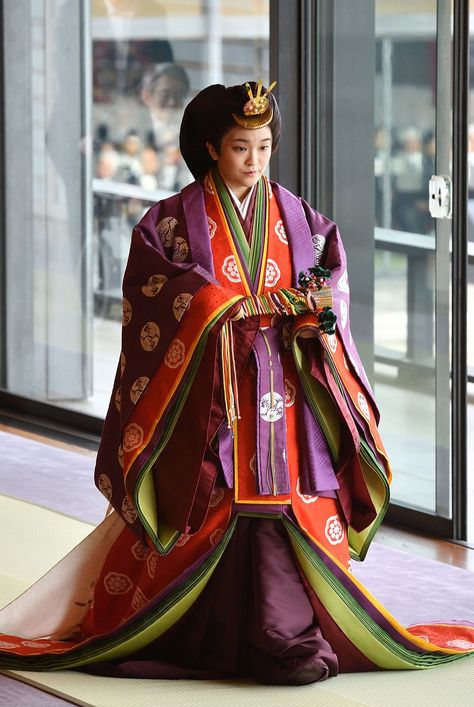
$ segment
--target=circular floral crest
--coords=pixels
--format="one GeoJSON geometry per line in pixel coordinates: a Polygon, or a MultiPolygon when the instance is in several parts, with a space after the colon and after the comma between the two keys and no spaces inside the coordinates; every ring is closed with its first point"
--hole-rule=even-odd
{"type": "Polygon", "coordinates": [[[343,541],[345,533],[344,531],[344,527],[338,515],[333,515],[328,518],[326,522],[325,530],[325,534],[329,542],[333,545],[339,544],[343,541]]]}
{"type": "Polygon", "coordinates": [[[124,452],[130,452],[137,448],[141,446],[144,436],[143,430],[140,426],[135,423],[131,423],[124,429],[123,436],[123,441],[122,443],[124,452]]]}
{"type": "Polygon", "coordinates": [[[447,642],[447,646],[458,649],[463,650],[470,650],[474,649],[474,643],[465,639],[454,639],[447,642]]]}
{"type": "Polygon", "coordinates": [[[178,339],[174,339],[171,343],[166,353],[164,361],[168,367],[173,369],[178,367],[184,362],[185,358],[185,347],[182,341],[178,339]]]}
{"type": "Polygon", "coordinates": [[[224,260],[222,267],[222,271],[229,281],[235,283],[241,282],[241,278],[235,257],[232,255],[228,255],[224,260]]]}
{"type": "Polygon", "coordinates": [[[109,572],[104,578],[104,586],[108,594],[118,594],[122,595],[127,593],[133,588],[133,584],[129,576],[125,574],[116,572],[109,572]]]}
{"type": "Polygon", "coordinates": [[[282,418],[284,413],[284,404],[282,396],[278,393],[274,392],[272,398],[272,394],[268,392],[261,397],[260,402],[260,417],[267,422],[274,422],[282,418]]]}
{"type": "Polygon", "coordinates": [[[370,421],[370,411],[366,397],[365,397],[359,390],[357,399],[358,405],[358,406],[363,415],[367,420],[368,421],[370,421]]]}
{"type": "Polygon", "coordinates": [[[120,366],[121,376],[123,376],[123,374],[126,364],[126,359],[125,355],[122,350],[120,357],[120,366]]]}
{"type": "Polygon", "coordinates": [[[276,262],[272,259],[268,259],[266,264],[265,281],[265,287],[272,287],[276,285],[280,278],[281,274],[278,266],[276,262]]]}
{"type": "Polygon", "coordinates": [[[275,232],[279,240],[286,245],[288,245],[288,240],[285,228],[284,227],[282,220],[279,220],[276,225],[275,228],[275,232]]]}
{"type": "Polygon", "coordinates": [[[144,544],[138,540],[137,540],[131,548],[132,556],[138,561],[143,561],[147,558],[148,550],[144,544]]]}
{"type": "Polygon", "coordinates": [[[150,352],[154,350],[158,344],[160,339],[160,330],[159,325],[155,322],[149,320],[142,328],[140,335],[140,342],[142,347],[145,351],[150,352]]]}
{"type": "Polygon", "coordinates": [[[296,492],[297,494],[301,499],[304,503],[309,504],[316,502],[318,500],[318,496],[317,495],[313,495],[303,494],[300,489],[300,481],[298,477],[296,484],[296,492]]]}
{"type": "Polygon", "coordinates": [[[119,466],[120,465],[122,469],[124,466],[124,453],[122,445],[119,445],[117,457],[118,457],[119,466]]]}
{"type": "Polygon", "coordinates": [[[158,553],[155,551],[151,551],[147,557],[147,567],[148,573],[151,579],[155,577],[158,561],[158,553]]]}
{"type": "Polygon", "coordinates": [[[134,611],[137,611],[141,609],[146,605],[149,600],[139,587],[137,586],[134,593],[132,598],[131,605],[134,611]]]}
{"type": "Polygon", "coordinates": [[[207,218],[209,231],[209,237],[211,240],[214,236],[217,228],[217,224],[216,223],[213,219],[208,216],[207,218]]]}

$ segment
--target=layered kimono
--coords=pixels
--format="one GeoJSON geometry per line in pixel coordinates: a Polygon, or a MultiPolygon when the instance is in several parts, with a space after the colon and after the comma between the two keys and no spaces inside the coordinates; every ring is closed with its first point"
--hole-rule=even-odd
{"type": "Polygon", "coordinates": [[[0,667],[40,670],[84,667],[104,674],[153,677],[221,677],[278,672],[278,666],[317,656],[329,676],[341,671],[423,668],[455,660],[474,649],[474,626],[466,624],[402,627],[351,574],[350,558],[362,560],[388,505],[390,468],[377,428],[378,410],[350,332],[348,279],[344,251],[336,225],[279,185],[262,178],[254,188],[247,217],[243,218],[217,171],[152,207],[134,230],[124,284],[122,351],[97,459],[96,484],[114,509],[89,536],[30,590],[0,612],[0,667]],[[330,279],[311,304],[300,289],[300,275],[314,266],[330,270],[330,279]],[[335,331],[323,326],[323,313],[332,310],[338,319],[335,331]]]}

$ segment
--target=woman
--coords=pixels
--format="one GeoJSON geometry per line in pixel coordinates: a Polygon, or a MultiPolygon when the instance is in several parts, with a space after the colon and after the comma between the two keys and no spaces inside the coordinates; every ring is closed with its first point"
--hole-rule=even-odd
{"type": "Polygon", "coordinates": [[[96,483],[115,509],[89,537],[27,593],[1,612],[2,667],[49,669],[80,667],[99,674],[135,677],[232,677],[244,675],[269,684],[304,684],[336,675],[338,671],[417,668],[452,661],[474,646],[472,626],[420,626],[405,630],[369,595],[351,573],[349,555],[362,559],[387,506],[390,469],[376,426],[378,415],[371,390],[351,337],[348,317],[349,291],[344,253],[336,225],[262,174],[280,137],[280,116],[274,94],[253,83],[235,87],[209,86],[187,106],[181,129],[181,150],[196,181],[174,196],[153,206],[134,230],[124,284],[123,347],[97,461],[96,483]]]}

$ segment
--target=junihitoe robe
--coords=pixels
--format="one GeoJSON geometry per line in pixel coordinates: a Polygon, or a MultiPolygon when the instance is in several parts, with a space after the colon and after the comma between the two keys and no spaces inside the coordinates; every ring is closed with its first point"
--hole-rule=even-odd
{"type": "Polygon", "coordinates": [[[272,619],[284,625],[292,611],[303,626],[301,643],[289,632],[282,652],[295,657],[305,642],[327,662],[329,674],[354,670],[422,668],[458,659],[474,649],[474,629],[469,623],[403,628],[351,574],[349,557],[362,560],[388,505],[390,468],[377,428],[378,410],[350,332],[349,287],[344,250],[336,225],[274,182],[261,179],[254,191],[251,220],[242,221],[217,173],[152,207],[134,229],[124,283],[122,350],[97,460],[96,483],[114,511],[75,549],[34,586],[0,613],[0,667],[36,670],[125,663],[131,658],[143,660],[142,675],[188,677],[239,674],[239,657],[225,665],[209,653],[205,672],[180,664],[174,653],[176,642],[188,640],[206,608],[211,626],[202,630],[207,635],[240,600],[235,589],[218,590],[231,581],[233,573],[253,571],[257,605],[248,608],[250,640],[265,664],[265,640],[257,624],[268,597],[274,604],[272,619]],[[330,282],[323,295],[338,319],[335,333],[325,333],[317,310],[303,307],[298,275],[316,265],[330,270],[330,282]],[[290,574],[295,585],[285,604],[278,592],[278,566],[283,584],[290,574]]]}

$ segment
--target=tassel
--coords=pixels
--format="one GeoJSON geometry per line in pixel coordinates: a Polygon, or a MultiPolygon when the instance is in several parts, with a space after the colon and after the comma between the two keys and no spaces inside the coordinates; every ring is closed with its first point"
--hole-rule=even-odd
{"type": "Polygon", "coordinates": [[[240,418],[240,412],[238,394],[238,389],[236,367],[234,355],[234,341],[231,320],[227,320],[222,327],[220,335],[221,356],[222,378],[225,408],[227,419],[227,426],[231,428],[235,420],[240,418]]]}

